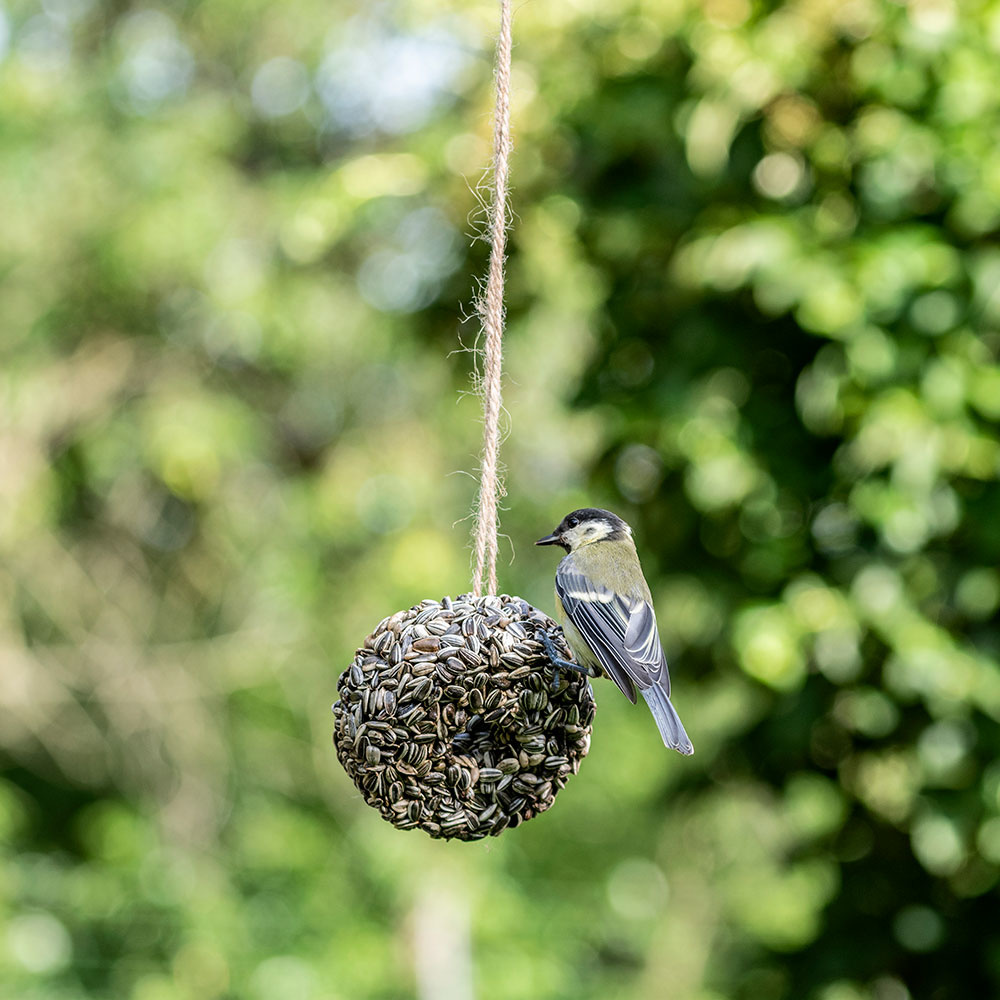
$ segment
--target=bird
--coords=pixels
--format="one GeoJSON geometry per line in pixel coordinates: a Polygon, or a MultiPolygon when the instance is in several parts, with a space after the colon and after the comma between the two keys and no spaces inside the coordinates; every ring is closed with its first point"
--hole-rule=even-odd
{"type": "Polygon", "coordinates": [[[660,640],[650,591],[644,577],[629,524],[611,511],[597,508],[582,508],[567,514],[553,532],[535,541],[537,546],[559,545],[567,552],[557,567],[555,578],[555,601],[557,614],[576,663],[561,658],[550,636],[543,634],[541,638],[550,659],[557,668],[578,670],[594,678],[607,674],[631,702],[636,704],[636,688],[643,695],[656,723],[665,746],[685,755],[693,754],[693,746],[669,697],[671,689],[667,663],[660,640]]]}

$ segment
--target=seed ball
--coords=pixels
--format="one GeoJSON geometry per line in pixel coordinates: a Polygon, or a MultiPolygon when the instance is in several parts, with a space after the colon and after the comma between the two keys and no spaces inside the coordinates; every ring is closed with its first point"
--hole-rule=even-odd
{"type": "Polygon", "coordinates": [[[580,672],[564,670],[556,673],[539,637],[546,632],[564,659],[572,657],[557,623],[518,597],[463,595],[455,599],[428,600],[384,619],[371,633],[339,679],[333,739],[339,760],[367,802],[398,829],[422,829],[434,838],[478,840],[516,826],[547,809],[588,752],[595,705],[589,682],[580,672]]]}

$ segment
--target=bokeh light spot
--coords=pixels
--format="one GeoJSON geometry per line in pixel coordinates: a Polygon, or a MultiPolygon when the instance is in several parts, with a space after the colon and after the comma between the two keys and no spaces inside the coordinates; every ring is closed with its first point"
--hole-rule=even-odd
{"type": "Polygon", "coordinates": [[[639,444],[632,444],[623,449],[615,464],[615,479],[619,490],[630,502],[641,503],[647,501],[654,495],[663,478],[663,466],[659,454],[647,446],[639,444]]]}
{"type": "Polygon", "coordinates": [[[300,61],[286,57],[276,57],[265,62],[255,72],[251,86],[251,96],[254,107],[265,118],[277,118],[289,115],[303,106],[309,94],[310,85],[307,71],[300,61]]]}
{"type": "Polygon", "coordinates": [[[40,974],[51,974],[64,968],[69,964],[72,954],[72,942],[64,925],[49,913],[37,912],[15,916],[9,919],[6,932],[8,949],[15,959],[28,971],[40,974]]]}
{"type": "Polygon", "coordinates": [[[907,949],[914,952],[932,952],[942,941],[944,934],[944,923],[939,914],[927,906],[916,905],[904,908],[897,914],[893,922],[893,930],[898,941],[907,949]]]}
{"type": "Polygon", "coordinates": [[[928,814],[917,818],[911,830],[911,839],[914,852],[918,859],[929,872],[936,875],[949,875],[958,870],[964,858],[964,847],[962,839],[953,822],[945,816],[938,814],[928,814]]]}
{"type": "Polygon", "coordinates": [[[776,200],[783,200],[796,194],[805,181],[805,173],[802,161],[792,154],[783,152],[766,155],[757,165],[753,173],[754,183],[760,193],[769,198],[776,200]]]}
{"type": "Polygon", "coordinates": [[[639,857],[619,862],[610,873],[607,886],[608,898],[613,908],[624,918],[638,921],[652,919],[666,907],[669,896],[668,886],[662,871],[650,861],[639,857]]]}

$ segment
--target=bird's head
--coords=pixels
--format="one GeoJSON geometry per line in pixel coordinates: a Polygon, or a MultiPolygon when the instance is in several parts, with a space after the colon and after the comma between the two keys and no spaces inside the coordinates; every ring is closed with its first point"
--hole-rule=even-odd
{"type": "Polygon", "coordinates": [[[631,537],[631,529],[627,523],[610,511],[594,508],[586,508],[573,511],[564,518],[554,532],[538,540],[535,545],[559,545],[568,552],[572,552],[585,545],[603,541],[619,541],[631,537]]]}

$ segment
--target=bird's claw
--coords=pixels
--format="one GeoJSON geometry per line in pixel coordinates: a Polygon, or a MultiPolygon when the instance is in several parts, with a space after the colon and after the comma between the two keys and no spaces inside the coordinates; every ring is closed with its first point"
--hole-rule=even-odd
{"type": "Polygon", "coordinates": [[[548,632],[539,632],[539,637],[547,656],[553,665],[552,691],[558,691],[560,684],[560,670],[570,670],[581,673],[590,678],[598,676],[591,669],[562,657],[548,632]]]}

